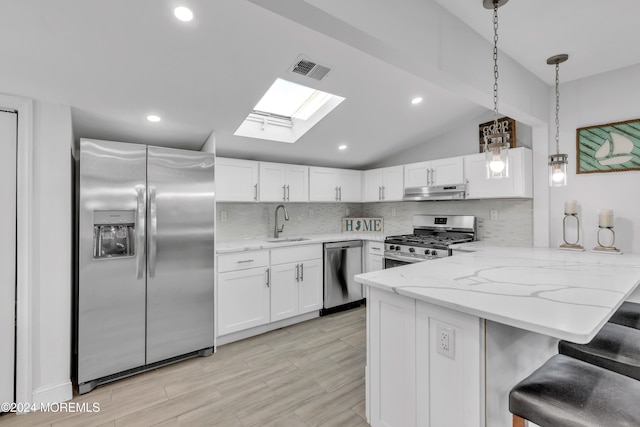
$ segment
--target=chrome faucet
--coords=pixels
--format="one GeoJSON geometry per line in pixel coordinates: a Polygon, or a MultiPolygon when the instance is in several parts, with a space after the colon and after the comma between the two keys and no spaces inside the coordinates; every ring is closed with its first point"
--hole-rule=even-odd
{"type": "Polygon", "coordinates": [[[289,221],[289,217],[286,209],[284,205],[281,204],[276,207],[275,214],[275,223],[274,234],[274,238],[278,238],[280,233],[282,233],[284,228],[284,224],[283,222],[282,227],[278,228],[278,211],[281,207],[282,208],[284,212],[284,217],[285,221],[289,221]]]}

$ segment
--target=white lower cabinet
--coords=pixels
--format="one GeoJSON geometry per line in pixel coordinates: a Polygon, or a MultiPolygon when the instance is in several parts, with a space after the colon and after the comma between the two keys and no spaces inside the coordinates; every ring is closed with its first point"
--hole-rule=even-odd
{"type": "Polygon", "coordinates": [[[380,241],[365,241],[364,272],[366,273],[368,272],[382,270],[384,267],[384,242],[380,241]]]}
{"type": "Polygon", "coordinates": [[[459,312],[376,289],[367,288],[367,315],[368,319],[366,384],[368,397],[367,408],[368,420],[373,427],[435,427],[452,426],[485,427],[484,364],[484,320],[459,312]],[[440,350],[444,344],[443,332],[447,335],[446,342],[449,352],[444,355],[440,350]]]}
{"type": "Polygon", "coordinates": [[[272,250],[271,273],[271,318],[272,322],[321,309],[323,300],[322,288],[323,284],[322,269],[322,245],[306,245],[272,250]]]}
{"type": "Polygon", "coordinates": [[[249,251],[218,255],[217,262],[218,267],[217,332],[218,337],[227,336],[226,342],[261,333],[256,327],[267,327],[271,323],[320,310],[323,305],[323,281],[322,244],[285,247],[271,250],[249,251]],[[245,336],[236,333],[251,329],[256,328],[253,333],[245,336]]]}
{"type": "Polygon", "coordinates": [[[218,273],[218,301],[223,303],[217,303],[218,335],[223,335],[266,324],[270,321],[270,290],[269,285],[268,250],[258,252],[226,255],[218,257],[219,270],[228,270],[218,273]],[[261,266],[250,268],[243,268],[256,264],[261,266]]]}
{"type": "Polygon", "coordinates": [[[368,373],[367,384],[370,402],[368,407],[369,423],[374,427],[416,427],[416,341],[415,300],[385,292],[372,289],[367,297],[367,315],[369,324],[367,340],[368,362],[367,369],[368,373]]]}

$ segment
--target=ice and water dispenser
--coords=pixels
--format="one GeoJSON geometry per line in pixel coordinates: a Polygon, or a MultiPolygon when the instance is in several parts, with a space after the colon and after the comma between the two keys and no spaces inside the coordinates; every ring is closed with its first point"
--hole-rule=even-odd
{"type": "Polygon", "coordinates": [[[93,259],[101,259],[134,256],[135,252],[134,242],[135,240],[135,210],[113,210],[111,211],[94,211],[93,250],[93,259]]]}

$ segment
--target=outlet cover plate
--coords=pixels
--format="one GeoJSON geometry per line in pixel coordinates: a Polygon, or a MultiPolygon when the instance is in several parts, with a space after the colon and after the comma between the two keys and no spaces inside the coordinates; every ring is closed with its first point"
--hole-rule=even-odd
{"type": "Polygon", "coordinates": [[[441,354],[455,360],[455,328],[438,323],[436,326],[436,347],[437,353],[441,354]]]}

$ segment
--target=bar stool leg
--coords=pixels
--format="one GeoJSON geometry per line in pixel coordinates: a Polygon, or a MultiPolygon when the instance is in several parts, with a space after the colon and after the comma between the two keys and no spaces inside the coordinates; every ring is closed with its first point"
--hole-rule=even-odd
{"type": "Polygon", "coordinates": [[[522,418],[516,415],[513,415],[512,427],[525,427],[525,420],[522,418]]]}

